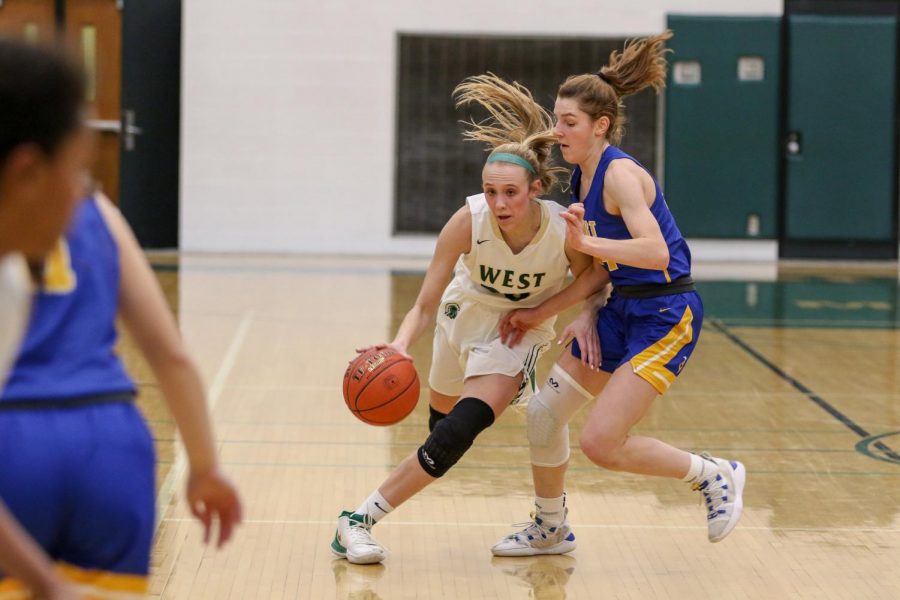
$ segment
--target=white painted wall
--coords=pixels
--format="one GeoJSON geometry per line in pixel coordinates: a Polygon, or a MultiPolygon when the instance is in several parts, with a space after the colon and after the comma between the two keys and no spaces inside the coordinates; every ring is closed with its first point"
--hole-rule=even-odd
{"type": "MultiPolygon", "coordinates": [[[[401,254],[427,254],[433,247],[433,236],[392,236],[395,116],[396,46],[397,32],[612,37],[647,35],[663,29],[667,13],[709,14],[711,4],[698,0],[633,0],[616,3],[597,0],[315,0],[192,0],[184,3],[181,224],[181,249],[194,251],[401,254]]],[[[717,14],[782,14],[783,0],[734,0],[716,5],[717,14]]]]}

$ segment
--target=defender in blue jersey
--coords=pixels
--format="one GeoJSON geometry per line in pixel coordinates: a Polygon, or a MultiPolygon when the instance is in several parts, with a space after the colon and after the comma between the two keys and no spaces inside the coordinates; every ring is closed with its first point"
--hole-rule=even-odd
{"type": "MultiPolygon", "coordinates": [[[[78,189],[90,152],[90,141],[83,117],[84,81],[77,67],[64,56],[28,43],[0,37],[0,390],[18,352],[29,318],[33,284],[27,263],[27,258],[42,258],[63,233],[80,197],[78,189]]],[[[0,499],[0,571],[15,576],[40,597],[49,600],[75,600],[75,591],[56,571],[50,559],[15,520],[0,499]]]]}
{"type": "MultiPolygon", "coordinates": [[[[613,292],[605,306],[600,310],[596,325],[600,340],[601,358],[598,368],[611,374],[622,364],[629,363],[635,375],[645,380],[660,394],[664,393],[684,367],[698,340],[703,316],[703,306],[694,288],[690,273],[691,257],[686,243],[678,229],[657,183],[646,173],[653,183],[653,197],[649,210],[657,224],[669,257],[668,264],[660,269],[637,267],[598,257],[598,261],[608,273],[613,286],[613,292]]],[[[640,176],[633,169],[645,170],[636,160],[615,146],[607,146],[602,155],[588,190],[581,190],[582,170],[577,166],[572,177],[571,194],[574,205],[570,210],[570,214],[581,217],[583,236],[570,236],[579,240],[579,246],[586,252],[591,243],[590,238],[600,237],[611,240],[633,240],[622,214],[610,214],[604,203],[604,182],[608,169],[618,160],[629,161],[622,170],[625,177],[640,176]]],[[[572,348],[573,357],[582,358],[581,349],[576,339],[572,348]]],[[[577,217],[569,225],[577,229],[579,225],[577,217]]],[[[649,191],[643,188],[642,194],[649,198],[649,191]]]]}
{"type": "MultiPolygon", "coordinates": [[[[240,518],[240,502],[232,485],[219,471],[202,385],[196,368],[187,356],[162,293],[131,232],[120,213],[104,198],[88,198],[81,203],[67,232],[44,261],[43,274],[22,348],[0,399],[0,464],[4,464],[0,496],[18,521],[57,564],[57,568],[90,597],[142,598],[146,586],[155,520],[155,459],[152,436],[133,401],[137,389],[115,350],[117,317],[121,317],[153,370],[185,442],[191,467],[187,496],[194,514],[204,523],[208,540],[211,520],[219,519],[221,545],[240,518]]],[[[0,592],[20,589],[21,583],[0,573],[0,592]]]]}
{"type": "MultiPolygon", "coordinates": [[[[683,479],[704,495],[710,541],[717,542],[729,534],[741,516],[745,470],[742,463],[685,452],[654,438],[630,434],[657,396],[665,392],[685,367],[698,340],[704,311],[691,279],[691,255],[654,178],[634,159],[616,147],[623,134],[622,98],[650,86],[660,89],[664,84],[666,68],[664,43],[672,34],[668,32],[629,44],[597,73],[569,77],[559,89],[554,111],[557,121],[555,128],[563,158],[576,166],[571,185],[573,203],[563,215],[567,222],[567,237],[574,248],[594,257],[613,284],[612,292],[604,306],[598,297],[570,328],[587,347],[576,342],[554,367],[545,385],[529,406],[528,431],[536,494],[536,517],[525,530],[509,535],[492,548],[495,555],[558,554],[576,547],[566,520],[564,481],[569,454],[568,423],[581,406],[597,397],[581,435],[581,448],[593,463],[611,470],[683,479]]],[[[520,332],[564,303],[557,297],[542,307],[518,311],[505,319],[506,335],[514,344],[520,332]]],[[[597,276],[598,288],[606,278],[597,276]]]]}

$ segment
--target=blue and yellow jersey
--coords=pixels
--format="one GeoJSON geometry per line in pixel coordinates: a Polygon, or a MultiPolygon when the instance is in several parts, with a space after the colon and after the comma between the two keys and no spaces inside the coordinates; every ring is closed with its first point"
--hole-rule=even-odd
{"type": "MultiPolygon", "coordinates": [[[[689,249],[670,212],[658,183],[654,180],[657,196],[649,209],[658,222],[669,251],[670,259],[668,268],[664,270],[644,269],[600,259],[609,273],[614,287],[630,285],[665,284],[691,274],[691,257],[689,249]]],[[[603,153],[589,191],[584,201],[585,207],[585,227],[587,235],[617,240],[626,240],[632,238],[622,217],[609,214],[605,209],[603,203],[604,177],[611,162],[618,159],[630,159],[643,168],[638,161],[615,146],[609,146],[603,153]]],[[[577,166],[573,173],[571,194],[573,202],[579,202],[580,192],[581,169],[577,166]]]]}
{"type": "Polygon", "coordinates": [[[118,303],[120,268],[118,247],[102,216],[95,200],[91,198],[81,203],[66,234],[59,242],[45,263],[43,285],[36,295],[25,339],[0,400],[0,404],[11,401],[65,400],[120,393],[134,393],[135,386],[115,350],[117,335],[115,324],[118,303]]]}

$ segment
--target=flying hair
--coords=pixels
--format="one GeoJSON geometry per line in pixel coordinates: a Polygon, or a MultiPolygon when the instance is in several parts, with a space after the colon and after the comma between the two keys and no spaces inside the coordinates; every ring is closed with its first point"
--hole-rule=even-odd
{"type": "Polygon", "coordinates": [[[491,116],[480,122],[464,121],[467,127],[463,137],[467,140],[485,143],[493,155],[503,153],[513,154],[527,161],[533,168],[536,175],[528,174],[530,180],[541,180],[543,194],[549,192],[568,171],[562,167],[554,165],[551,156],[552,148],[557,139],[553,131],[553,116],[536,102],[529,91],[517,82],[507,82],[492,73],[467,78],[455,88],[453,93],[457,108],[474,104],[481,105],[491,116]]]}

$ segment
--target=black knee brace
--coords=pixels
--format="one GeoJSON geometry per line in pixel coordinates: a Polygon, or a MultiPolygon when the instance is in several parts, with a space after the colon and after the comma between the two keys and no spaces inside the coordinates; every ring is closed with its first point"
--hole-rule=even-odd
{"type": "Polygon", "coordinates": [[[442,413],[438,411],[433,407],[429,405],[429,412],[430,414],[428,424],[429,432],[433,432],[436,425],[439,421],[447,417],[447,414],[442,413]]]}
{"type": "Polygon", "coordinates": [[[460,400],[446,417],[438,420],[426,441],[418,450],[417,454],[420,465],[427,473],[436,478],[443,476],[464,454],[471,446],[477,436],[494,422],[494,415],[490,406],[480,399],[468,397],[460,400]]]}

